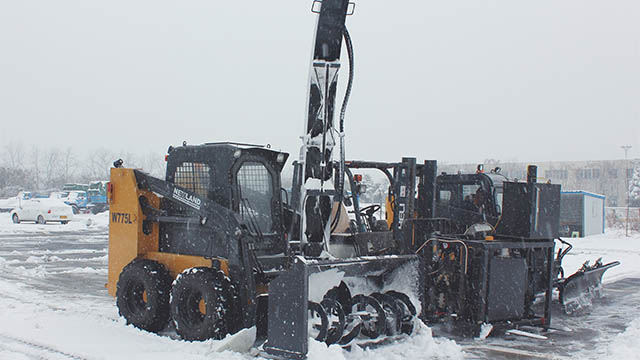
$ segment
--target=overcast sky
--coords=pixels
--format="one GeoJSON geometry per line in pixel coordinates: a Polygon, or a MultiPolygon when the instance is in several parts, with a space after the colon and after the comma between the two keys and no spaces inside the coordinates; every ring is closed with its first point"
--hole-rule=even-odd
{"type": "MultiPolygon", "coordinates": [[[[633,145],[628,157],[640,158],[640,0],[436,1],[356,0],[356,13],[346,21],[354,42],[356,74],[346,120],[347,158],[394,161],[406,155],[449,162],[479,162],[489,159],[528,161],[610,159],[624,158],[620,145],[633,145]]],[[[12,141],[47,147],[107,148],[117,152],[165,151],[170,144],[228,141],[266,143],[297,156],[304,122],[309,65],[316,15],[310,12],[312,0],[254,1],[174,1],[0,0],[0,146],[12,141]]],[[[348,73],[343,70],[340,81],[344,88],[348,73]]]]}

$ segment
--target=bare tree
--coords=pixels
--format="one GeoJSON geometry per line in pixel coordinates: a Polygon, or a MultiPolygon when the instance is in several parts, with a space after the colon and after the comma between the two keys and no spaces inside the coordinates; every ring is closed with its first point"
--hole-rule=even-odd
{"type": "Polygon", "coordinates": [[[62,155],[63,177],[64,183],[70,182],[71,178],[74,174],[75,166],[76,162],[76,158],[71,147],[67,147],[67,148],[62,155]]]}
{"type": "Polygon", "coordinates": [[[37,190],[38,189],[40,188],[40,184],[41,178],[39,162],[40,162],[39,151],[38,145],[34,145],[33,147],[32,145],[31,156],[32,170],[34,178],[34,186],[37,190]]]}
{"type": "Polygon", "coordinates": [[[150,151],[144,156],[144,160],[142,163],[142,167],[145,171],[154,176],[159,177],[163,177],[166,170],[164,158],[162,155],[152,151],[150,151]]]}
{"type": "Polygon", "coordinates": [[[43,165],[44,169],[44,174],[43,185],[48,189],[53,188],[59,185],[60,180],[59,171],[60,173],[59,150],[54,148],[46,151],[44,157],[46,160],[43,165]]]}
{"type": "Polygon", "coordinates": [[[23,168],[24,158],[24,153],[23,144],[20,142],[15,142],[11,141],[4,146],[4,152],[7,158],[7,166],[12,169],[19,169],[23,168]]]}
{"type": "Polygon", "coordinates": [[[113,152],[104,148],[101,148],[90,153],[86,159],[84,173],[82,177],[84,181],[88,181],[103,180],[109,177],[109,170],[116,157],[113,152]]]}

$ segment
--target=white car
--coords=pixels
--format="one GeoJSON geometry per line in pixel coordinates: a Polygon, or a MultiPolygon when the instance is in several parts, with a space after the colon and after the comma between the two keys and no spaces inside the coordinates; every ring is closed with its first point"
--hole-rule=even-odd
{"type": "Polygon", "coordinates": [[[33,221],[39,224],[44,224],[47,222],[59,222],[62,224],[66,224],[73,219],[73,214],[72,207],[59,200],[42,198],[40,199],[20,200],[18,206],[13,209],[10,214],[13,223],[19,223],[23,221],[33,221]]]}

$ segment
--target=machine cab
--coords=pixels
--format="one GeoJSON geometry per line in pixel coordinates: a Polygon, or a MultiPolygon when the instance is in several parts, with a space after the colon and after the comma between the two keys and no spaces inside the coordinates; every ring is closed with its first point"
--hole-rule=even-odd
{"type": "MultiPolygon", "coordinates": [[[[281,185],[280,173],[289,155],[260,146],[232,143],[208,143],[203,145],[169,148],[167,159],[167,167],[166,180],[180,187],[193,192],[235,212],[239,223],[247,230],[252,237],[257,255],[271,255],[284,253],[286,249],[283,227],[282,206],[280,197],[281,185]]],[[[211,234],[202,233],[207,229],[181,224],[161,224],[160,251],[193,255],[202,255],[203,250],[209,246],[211,234]]],[[[188,206],[182,206],[166,201],[160,206],[171,215],[180,216],[192,211],[188,206]]]]}
{"type": "Polygon", "coordinates": [[[472,224],[485,222],[495,226],[502,212],[502,183],[506,180],[502,175],[496,174],[478,173],[474,174],[442,174],[437,177],[436,200],[436,217],[451,219],[456,233],[462,233],[472,224]]]}

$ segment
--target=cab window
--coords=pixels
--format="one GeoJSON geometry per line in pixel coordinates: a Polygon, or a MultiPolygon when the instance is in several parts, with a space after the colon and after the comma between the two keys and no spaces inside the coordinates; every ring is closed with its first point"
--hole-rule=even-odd
{"type": "Polygon", "coordinates": [[[179,186],[193,192],[202,197],[207,197],[210,181],[210,169],[208,165],[204,163],[187,162],[183,162],[180,166],[176,168],[174,179],[175,179],[175,185],[179,186]]]}
{"type": "Polygon", "coordinates": [[[449,190],[441,190],[440,189],[439,194],[437,201],[440,204],[445,205],[449,205],[449,204],[451,201],[451,191],[449,190]]]}
{"type": "Polygon", "coordinates": [[[253,162],[249,161],[242,164],[237,173],[237,179],[239,194],[239,208],[240,214],[245,222],[249,225],[249,229],[253,232],[271,232],[273,225],[272,205],[273,195],[273,181],[272,176],[264,164],[257,162],[253,162]]]}

